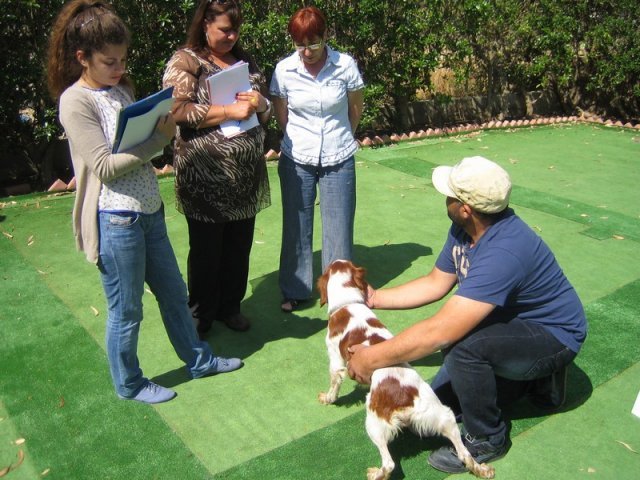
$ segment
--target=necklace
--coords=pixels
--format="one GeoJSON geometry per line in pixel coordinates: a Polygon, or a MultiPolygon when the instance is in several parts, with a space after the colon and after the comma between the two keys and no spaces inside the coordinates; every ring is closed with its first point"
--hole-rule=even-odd
{"type": "Polygon", "coordinates": [[[108,87],[102,86],[97,85],[99,86],[94,85],[89,81],[87,79],[84,75],[82,75],[79,80],[80,85],[86,88],[93,90],[102,90],[108,87]]]}
{"type": "Polygon", "coordinates": [[[216,56],[211,50],[208,56],[208,60],[216,65],[222,69],[228,68],[230,66],[236,63],[237,59],[230,52],[225,54],[221,56],[216,56]]]}

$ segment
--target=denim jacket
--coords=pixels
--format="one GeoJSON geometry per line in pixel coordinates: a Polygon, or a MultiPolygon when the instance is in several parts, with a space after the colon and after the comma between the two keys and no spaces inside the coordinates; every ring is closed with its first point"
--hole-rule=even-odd
{"type": "Polygon", "coordinates": [[[337,52],[327,46],[327,61],[315,79],[306,70],[297,51],[277,64],[270,85],[270,95],[288,100],[288,121],[281,145],[282,152],[299,164],[330,166],[339,164],[354,154],[357,149],[357,143],[352,134],[348,111],[348,92],[362,89],[364,84],[354,59],[348,55],[337,52]]]}

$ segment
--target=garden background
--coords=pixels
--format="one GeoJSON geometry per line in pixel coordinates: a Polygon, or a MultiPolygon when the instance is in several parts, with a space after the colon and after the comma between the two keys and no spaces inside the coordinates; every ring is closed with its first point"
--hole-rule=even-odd
{"type": "MultiPolygon", "coordinates": [[[[411,128],[443,127],[454,123],[535,116],[528,93],[539,91],[551,110],[547,114],[577,115],[585,111],[637,124],[640,110],[640,3],[636,0],[419,0],[319,0],[315,2],[266,0],[241,2],[245,18],[240,41],[253,54],[269,80],[276,62],[293,49],[285,30],[289,16],[298,8],[311,2],[327,13],[331,45],[356,57],[366,83],[364,116],[357,134],[406,132],[411,128]],[[472,99],[470,112],[461,114],[456,101],[462,97],[472,99]],[[437,115],[420,115],[420,104],[428,103],[437,115]],[[507,95],[521,107],[513,109],[501,99],[507,95]]],[[[0,141],[0,196],[45,189],[58,177],[67,182],[73,176],[57,119],[56,107],[46,92],[44,64],[50,27],[64,0],[2,0],[0,12],[0,54],[4,68],[0,70],[0,123],[4,129],[0,141]]],[[[183,42],[196,2],[192,0],[113,0],[114,6],[133,31],[129,70],[137,86],[138,98],[158,90],[166,61],[183,42]]],[[[272,122],[265,150],[277,144],[278,132],[272,122]]],[[[158,162],[171,162],[169,154],[158,162]]]]}

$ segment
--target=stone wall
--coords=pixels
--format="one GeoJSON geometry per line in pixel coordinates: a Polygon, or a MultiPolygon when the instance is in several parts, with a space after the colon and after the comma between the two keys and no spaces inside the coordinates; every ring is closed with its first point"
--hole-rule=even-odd
{"type": "MultiPolygon", "coordinates": [[[[413,102],[408,107],[409,131],[394,133],[389,121],[393,112],[389,110],[383,113],[375,126],[376,132],[365,132],[359,136],[358,143],[364,147],[388,144],[411,139],[497,128],[505,128],[573,121],[585,121],[640,130],[640,124],[616,122],[583,112],[565,112],[557,97],[549,92],[534,91],[522,95],[506,94],[489,99],[480,96],[453,98],[445,103],[432,100],[413,102]]],[[[72,191],[76,187],[66,140],[55,140],[44,148],[37,166],[33,165],[34,172],[22,172],[23,177],[4,184],[0,181],[0,197],[24,194],[40,188],[33,183],[38,183],[50,192],[72,191]],[[39,181],[32,180],[37,176],[39,181]]],[[[280,132],[269,130],[265,147],[265,159],[278,160],[280,132]]],[[[153,161],[157,174],[172,173],[170,149],[166,149],[164,156],[153,161]]],[[[16,158],[17,163],[23,164],[24,159],[16,158]]]]}
{"type": "MultiPolygon", "coordinates": [[[[550,92],[534,91],[523,95],[517,94],[507,94],[490,98],[477,96],[453,98],[446,102],[431,100],[417,101],[410,104],[408,108],[409,124],[410,129],[431,128],[438,128],[470,123],[480,124],[491,120],[522,119],[566,114],[556,96],[550,92]]],[[[384,111],[375,126],[376,130],[388,131],[392,129],[389,119],[393,118],[393,111],[389,109],[384,111]]]]}

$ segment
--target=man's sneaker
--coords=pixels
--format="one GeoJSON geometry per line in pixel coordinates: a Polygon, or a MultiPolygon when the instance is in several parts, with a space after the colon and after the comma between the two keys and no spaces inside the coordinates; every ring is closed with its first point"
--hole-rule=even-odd
{"type": "MultiPolygon", "coordinates": [[[[496,445],[490,442],[487,437],[474,437],[467,433],[463,437],[463,442],[472,456],[479,464],[486,463],[501,458],[507,453],[509,445],[507,439],[503,438],[501,443],[496,445]]],[[[449,473],[462,473],[467,471],[466,467],[459,459],[453,446],[443,447],[431,453],[428,459],[428,463],[433,467],[441,471],[449,473]]]]}
{"type": "Polygon", "coordinates": [[[533,383],[530,395],[531,402],[538,407],[547,410],[554,410],[560,408],[566,402],[566,390],[568,367],[567,365],[560,370],[555,372],[550,376],[535,380],[533,383]]]}
{"type": "Polygon", "coordinates": [[[150,381],[148,381],[134,397],[126,397],[120,396],[121,399],[133,400],[149,404],[154,404],[166,402],[177,396],[176,392],[170,389],[161,386],[150,381]]]}
{"type": "Polygon", "coordinates": [[[216,361],[215,366],[211,368],[203,373],[192,378],[201,378],[219,374],[222,373],[226,373],[234,371],[240,369],[244,364],[242,360],[238,358],[232,358],[216,357],[216,361]]]}

